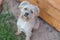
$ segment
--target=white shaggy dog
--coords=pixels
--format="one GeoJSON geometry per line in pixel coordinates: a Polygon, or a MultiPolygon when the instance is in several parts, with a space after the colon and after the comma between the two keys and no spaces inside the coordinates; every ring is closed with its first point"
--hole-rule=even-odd
{"type": "Polygon", "coordinates": [[[17,25],[18,29],[16,33],[16,35],[21,34],[19,33],[24,32],[26,36],[26,40],[30,40],[30,38],[32,34],[32,29],[35,28],[37,29],[39,26],[39,21],[37,17],[38,14],[40,10],[39,9],[37,6],[31,4],[27,1],[23,1],[19,6],[19,8],[21,12],[21,13],[17,21],[17,25]]]}

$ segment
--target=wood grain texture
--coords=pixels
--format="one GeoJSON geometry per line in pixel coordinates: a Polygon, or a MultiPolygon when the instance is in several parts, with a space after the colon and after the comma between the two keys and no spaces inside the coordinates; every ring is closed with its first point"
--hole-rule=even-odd
{"type": "MultiPolygon", "coordinates": [[[[53,26],[51,27],[55,27],[60,33],[60,0],[27,0],[31,3],[34,4],[40,8],[41,12],[40,11],[39,16],[43,19],[48,23],[51,25],[53,26]]],[[[24,0],[19,0],[21,2],[24,0]]]]}
{"type": "Polygon", "coordinates": [[[57,20],[47,13],[45,11],[41,10],[40,17],[42,18],[48,23],[54,27],[60,32],[60,24],[57,20]]]}
{"type": "Polygon", "coordinates": [[[60,10],[60,0],[48,0],[49,3],[56,8],[60,10]]]}

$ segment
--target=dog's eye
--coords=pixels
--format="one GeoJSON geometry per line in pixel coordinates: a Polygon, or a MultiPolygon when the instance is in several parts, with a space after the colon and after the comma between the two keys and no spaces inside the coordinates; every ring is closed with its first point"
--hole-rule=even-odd
{"type": "Polygon", "coordinates": [[[32,9],[31,11],[30,9],[31,13],[33,13],[32,9]]]}
{"type": "Polygon", "coordinates": [[[24,8],[24,10],[27,10],[27,8],[24,8]]]}

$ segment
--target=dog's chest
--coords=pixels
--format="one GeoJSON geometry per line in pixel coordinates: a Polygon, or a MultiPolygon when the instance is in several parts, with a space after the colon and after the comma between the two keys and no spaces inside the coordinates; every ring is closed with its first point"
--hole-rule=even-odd
{"type": "Polygon", "coordinates": [[[29,29],[34,27],[35,23],[35,21],[33,20],[30,22],[26,22],[20,19],[18,19],[17,23],[18,27],[23,29],[28,28],[29,29]]]}

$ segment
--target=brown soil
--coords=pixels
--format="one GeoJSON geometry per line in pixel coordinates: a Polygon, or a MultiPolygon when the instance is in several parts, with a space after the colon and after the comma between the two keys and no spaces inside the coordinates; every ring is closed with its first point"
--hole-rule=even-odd
{"type": "Polygon", "coordinates": [[[3,0],[0,0],[0,13],[2,11],[3,7],[3,0]]]}

